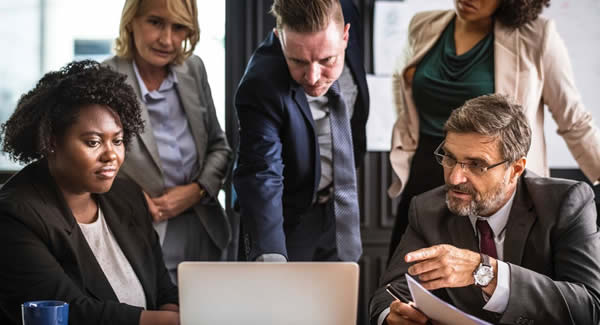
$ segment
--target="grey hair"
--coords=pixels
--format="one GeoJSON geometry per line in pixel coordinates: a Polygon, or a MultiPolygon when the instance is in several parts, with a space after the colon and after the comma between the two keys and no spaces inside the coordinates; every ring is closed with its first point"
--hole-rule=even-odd
{"type": "Polygon", "coordinates": [[[503,158],[511,162],[515,161],[526,156],[530,148],[531,142],[531,131],[526,117],[523,112],[522,106],[512,101],[505,95],[492,94],[478,97],[467,101],[460,107],[453,111],[444,126],[445,132],[464,133],[475,133],[499,139],[500,150],[503,158]]]}

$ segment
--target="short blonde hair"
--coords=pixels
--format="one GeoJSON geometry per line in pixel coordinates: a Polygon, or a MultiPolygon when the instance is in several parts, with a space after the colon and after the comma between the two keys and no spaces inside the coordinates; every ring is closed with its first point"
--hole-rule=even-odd
{"type": "MultiPolygon", "coordinates": [[[[173,61],[176,64],[180,64],[186,59],[191,56],[200,37],[196,0],[162,0],[166,2],[167,10],[174,21],[186,27],[189,31],[188,35],[185,39],[179,52],[173,61]]],[[[147,6],[148,0],[126,0],[121,17],[119,29],[119,35],[117,39],[115,48],[117,56],[128,59],[132,59],[135,49],[132,30],[130,25],[134,18],[143,14],[148,10],[147,6]]]]}

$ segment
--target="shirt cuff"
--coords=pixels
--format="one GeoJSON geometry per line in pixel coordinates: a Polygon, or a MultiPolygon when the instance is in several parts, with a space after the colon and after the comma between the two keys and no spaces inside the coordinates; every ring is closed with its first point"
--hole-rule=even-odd
{"type": "Polygon", "coordinates": [[[267,254],[263,254],[258,256],[255,261],[262,262],[287,262],[287,260],[285,256],[280,254],[274,253],[271,253],[267,254]]]}
{"type": "Polygon", "coordinates": [[[497,260],[498,274],[497,285],[495,291],[484,306],[483,309],[489,311],[497,313],[504,313],[507,307],[510,295],[510,269],[507,263],[497,260]]]}
{"type": "Polygon", "coordinates": [[[382,311],[379,316],[377,321],[377,325],[383,325],[384,322],[386,317],[389,315],[390,311],[390,307],[388,307],[382,311]]]}
{"type": "Polygon", "coordinates": [[[205,186],[199,181],[197,181],[195,182],[199,185],[200,189],[203,193],[201,198],[199,202],[201,204],[206,204],[210,202],[213,198],[211,194],[207,191],[205,186]]]}

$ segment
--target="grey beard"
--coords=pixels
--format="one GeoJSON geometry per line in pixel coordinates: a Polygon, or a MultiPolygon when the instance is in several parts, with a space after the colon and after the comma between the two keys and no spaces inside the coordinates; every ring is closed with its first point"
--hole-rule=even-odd
{"type": "Polygon", "coordinates": [[[453,187],[459,187],[463,191],[468,192],[472,197],[471,201],[466,205],[461,203],[461,201],[452,199],[448,194],[448,190],[446,193],[446,204],[449,210],[454,214],[460,216],[476,216],[489,215],[493,213],[495,209],[498,209],[501,203],[505,201],[506,195],[507,177],[505,177],[504,181],[497,186],[492,194],[487,198],[483,198],[470,187],[465,187],[460,185],[456,186],[446,186],[447,190],[453,187]]]}

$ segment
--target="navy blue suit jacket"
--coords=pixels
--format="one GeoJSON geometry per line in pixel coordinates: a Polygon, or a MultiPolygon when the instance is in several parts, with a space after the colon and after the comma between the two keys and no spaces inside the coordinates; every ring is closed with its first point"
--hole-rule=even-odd
{"type": "MultiPolygon", "coordinates": [[[[300,215],[310,207],[316,194],[320,178],[320,156],[313,118],[303,88],[291,78],[278,38],[271,32],[254,53],[249,62],[236,94],[235,102],[240,124],[240,141],[238,163],[234,176],[234,185],[238,195],[245,241],[250,248],[245,257],[251,260],[262,254],[277,253],[287,256],[283,223],[296,223],[300,215]]],[[[346,50],[345,61],[351,70],[359,91],[351,122],[355,155],[358,167],[366,151],[365,125],[367,121],[369,100],[360,47],[360,23],[358,13],[350,0],[342,0],[345,22],[351,24],[348,46],[346,50]]]]}

